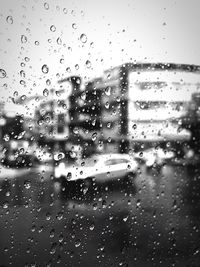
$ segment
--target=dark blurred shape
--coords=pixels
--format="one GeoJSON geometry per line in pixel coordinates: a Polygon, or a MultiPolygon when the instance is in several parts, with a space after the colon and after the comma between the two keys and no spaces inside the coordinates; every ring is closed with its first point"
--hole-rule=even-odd
{"type": "Polygon", "coordinates": [[[24,154],[16,156],[16,157],[12,154],[6,154],[4,158],[1,161],[1,163],[5,166],[9,168],[27,168],[32,167],[39,163],[39,161],[36,156],[32,155],[28,155],[24,154]]]}
{"type": "Polygon", "coordinates": [[[24,131],[23,125],[24,121],[23,117],[18,115],[14,117],[9,117],[5,116],[6,123],[5,124],[2,128],[2,135],[3,137],[8,134],[9,134],[10,138],[19,139],[20,134],[24,131]]]}

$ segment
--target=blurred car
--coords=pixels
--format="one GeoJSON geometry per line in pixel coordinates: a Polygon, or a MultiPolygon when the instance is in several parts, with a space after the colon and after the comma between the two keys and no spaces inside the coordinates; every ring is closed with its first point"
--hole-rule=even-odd
{"type": "Polygon", "coordinates": [[[1,163],[3,165],[9,168],[27,168],[35,166],[39,162],[37,158],[33,155],[25,154],[21,154],[17,155],[17,156],[13,154],[9,154],[2,158],[1,163]]]}
{"type": "Polygon", "coordinates": [[[173,159],[175,156],[175,155],[174,151],[162,149],[163,148],[151,148],[136,154],[135,157],[140,161],[146,164],[147,167],[151,167],[155,165],[161,165],[166,162],[173,159]]]}
{"type": "Polygon", "coordinates": [[[93,180],[96,183],[103,183],[111,181],[119,180],[123,179],[124,181],[128,179],[128,180],[132,182],[132,179],[136,173],[138,168],[138,163],[132,157],[127,154],[99,154],[75,164],[72,166],[68,166],[67,162],[62,162],[57,166],[55,168],[55,178],[60,180],[61,184],[66,187],[70,182],[77,181],[83,181],[87,184],[90,185],[93,180]]]}

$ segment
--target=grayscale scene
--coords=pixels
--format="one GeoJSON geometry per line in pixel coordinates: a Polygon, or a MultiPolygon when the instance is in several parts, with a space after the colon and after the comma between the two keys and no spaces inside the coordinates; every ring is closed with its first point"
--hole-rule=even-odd
{"type": "Polygon", "coordinates": [[[116,1],[112,0],[0,0],[0,267],[118,267],[200,267],[200,36],[200,0],[133,0],[116,1]]]}

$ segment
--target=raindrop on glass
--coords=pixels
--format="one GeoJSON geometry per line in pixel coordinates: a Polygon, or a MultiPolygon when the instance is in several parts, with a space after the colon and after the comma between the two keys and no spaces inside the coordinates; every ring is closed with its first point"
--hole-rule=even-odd
{"type": "Polygon", "coordinates": [[[27,41],[27,37],[25,35],[21,35],[21,43],[26,43],[27,41]]]}
{"type": "Polygon", "coordinates": [[[25,73],[22,69],[20,72],[20,76],[24,78],[25,78],[25,73]]]}
{"type": "Polygon", "coordinates": [[[81,99],[84,100],[86,99],[86,93],[84,91],[81,95],[81,99]]]}
{"type": "Polygon", "coordinates": [[[82,43],[86,43],[87,41],[87,36],[85,34],[81,34],[80,39],[82,43]]]}
{"type": "Polygon", "coordinates": [[[57,44],[61,45],[62,43],[62,41],[60,37],[58,37],[57,40],[57,44]]]}
{"type": "Polygon", "coordinates": [[[77,70],[79,69],[79,65],[77,63],[75,66],[76,71],[77,70]]]}
{"type": "Polygon", "coordinates": [[[43,94],[46,98],[49,94],[49,90],[45,88],[43,91],[43,94]]]}
{"type": "Polygon", "coordinates": [[[65,14],[67,14],[67,9],[65,7],[63,10],[64,15],[65,14]]]}
{"type": "Polygon", "coordinates": [[[76,240],[75,243],[75,247],[79,247],[81,245],[81,241],[80,240],[76,240]]]}
{"type": "Polygon", "coordinates": [[[28,180],[27,179],[24,183],[24,187],[27,189],[30,189],[31,185],[31,182],[28,180]]]}
{"type": "Polygon", "coordinates": [[[79,130],[76,126],[73,130],[74,134],[78,134],[79,132],[79,130]]]}
{"type": "Polygon", "coordinates": [[[44,5],[44,7],[47,11],[49,8],[49,4],[45,2],[44,5]]]}
{"type": "Polygon", "coordinates": [[[46,220],[50,220],[51,219],[51,215],[48,211],[46,214],[46,220]]]}
{"type": "Polygon", "coordinates": [[[6,76],[6,71],[4,69],[0,69],[0,78],[5,78],[6,76]]]}
{"type": "Polygon", "coordinates": [[[88,59],[86,62],[86,67],[89,68],[91,67],[91,63],[88,59]]]}
{"type": "Polygon", "coordinates": [[[53,25],[51,25],[50,29],[53,33],[54,32],[56,31],[56,27],[53,25]]]}
{"type": "Polygon", "coordinates": [[[49,86],[51,85],[51,82],[48,78],[46,81],[46,85],[49,86]]]}
{"type": "Polygon", "coordinates": [[[12,16],[7,16],[6,21],[8,22],[6,23],[13,24],[13,20],[12,16]]]}
{"type": "Polygon", "coordinates": [[[42,71],[45,75],[46,74],[49,72],[49,68],[45,63],[42,67],[42,71]]]}
{"type": "Polygon", "coordinates": [[[105,92],[106,95],[109,96],[110,96],[111,92],[111,88],[110,87],[106,87],[105,92]]]}
{"type": "Polygon", "coordinates": [[[26,95],[23,95],[20,97],[21,101],[25,101],[26,97],[26,95]]]}
{"type": "Polygon", "coordinates": [[[77,29],[77,27],[76,23],[73,23],[72,26],[73,29],[77,29]]]}
{"type": "Polygon", "coordinates": [[[92,232],[93,231],[95,227],[94,224],[91,224],[89,228],[92,232]]]}
{"type": "Polygon", "coordinates": [[[8,202],[4,202],[3,204],[3,208],[6,209],[8,208],[8,202]]]}
{"type": "Polygon", "coordinates": [[[92,136],[92,141],[95,141],[97,137],[97,133],[93,133],[92,136]]]}
{"type": "Polygon", "coordinates": [[[24,80],[20,80],[20,84],[23,85],[25,85],[26,84],[24,80]]]}

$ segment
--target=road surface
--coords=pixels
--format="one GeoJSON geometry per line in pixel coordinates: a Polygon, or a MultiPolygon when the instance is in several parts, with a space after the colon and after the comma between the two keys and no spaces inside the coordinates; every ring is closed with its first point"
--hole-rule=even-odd
{"type": "Polygon", "coordinates": [[[142,164],[139,171],[133,182],[133,187],[104,185],[95,189],[91,192],[82,193],[78,192],[72,197],[67,197],[61,192],[58,184],[54,182],[52,171],[46,168],[34,169],[15,177],[1,179],[0,200],[0,266],[26,267],[61,266],[83,267],[98,266],[132,266],[136,267],[157,266],[175,266],[179,267],[190,266],[200,266],[200,167],[194,166],[167,165],[160,169],[147,169],[142,164]]]}

